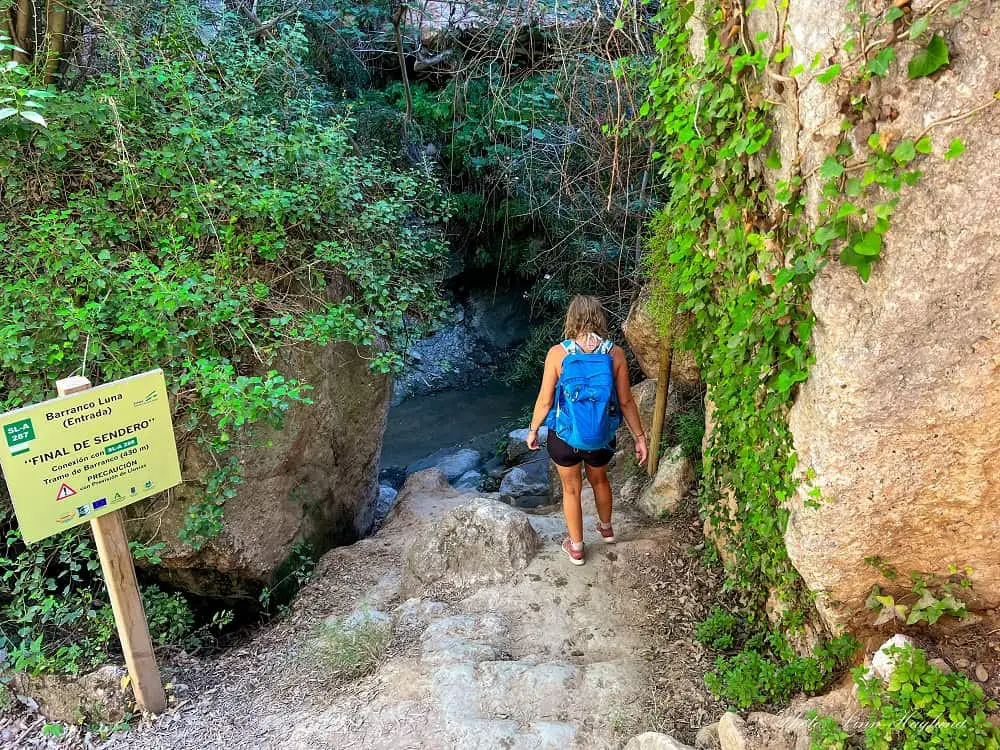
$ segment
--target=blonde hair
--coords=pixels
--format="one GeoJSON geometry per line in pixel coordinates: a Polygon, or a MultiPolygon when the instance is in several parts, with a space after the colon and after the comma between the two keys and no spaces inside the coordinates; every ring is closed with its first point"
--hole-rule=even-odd
{"type": "Polygon", "coordinates": [[[593,333],[603,338],[608,338],[608,327],[603,307],[599,299],[593,296],[577,295],[570,302],[566,316],[563,333],[564,339],[574,339],[583,334],[593,333]]]}

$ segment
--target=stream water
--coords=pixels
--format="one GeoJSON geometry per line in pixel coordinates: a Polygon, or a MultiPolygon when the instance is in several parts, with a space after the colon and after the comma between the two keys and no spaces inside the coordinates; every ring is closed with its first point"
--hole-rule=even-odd
{"type": "Polygon", "coordinates": [[[444,449],[470,448],[480,452],[486,461],[493,453],[497,440],[509,431],[525,425],[536,392],[521,388],[513,388],[494,381],[479,387],[466,390],[450,390],[412,398],[390,409],[384,440],[380,468],[384,474],[401,470],[408,465],[444,449]]]}

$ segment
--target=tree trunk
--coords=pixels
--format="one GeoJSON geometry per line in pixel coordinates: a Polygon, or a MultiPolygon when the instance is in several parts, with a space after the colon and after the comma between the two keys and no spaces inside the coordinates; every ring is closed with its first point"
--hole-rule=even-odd
{"type": "Polygon", "coordinates": [[[67,15],[67,9],[61,0],[49,0],[47,10],[46,43],[46,60],[44,78],[45,83],[51,83],[55,77],[63,54],[67,15]]]}
{"type": "Polygon", "coordinates": [[[18,0],[16,8],[16,24],[11,26],[13,44],[22,48],[25,52],[14,52],[13,57],[14,61],[24,64],[28,63],[34,45],[29,41],[29,37],[32,33],[33,5],[32,0],[18,0]]]}

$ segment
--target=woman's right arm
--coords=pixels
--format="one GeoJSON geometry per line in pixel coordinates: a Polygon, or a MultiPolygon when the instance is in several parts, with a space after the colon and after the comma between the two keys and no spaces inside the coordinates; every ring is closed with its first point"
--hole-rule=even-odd
{"type": "Polygon", "coordinates": [[[647,448],[641,418],[633,396],[629,380],[627,361],[623,350],[616,345],[613,349],[614,371],[614,380],[620,408],[627,424],[635,439],[635,453],[637,462],[640,466],[644,465],[647,459],[647,448]]]}
{"type": "Polygon", "coordinates": [[[547,354],[544,366],[542,382],[536,402],[534,407],[526,443],[530,450],[538,450],[538,430],[545,420],[554,403],[556,383],[558,383],[561,346],[552,346],[547,354]]]}

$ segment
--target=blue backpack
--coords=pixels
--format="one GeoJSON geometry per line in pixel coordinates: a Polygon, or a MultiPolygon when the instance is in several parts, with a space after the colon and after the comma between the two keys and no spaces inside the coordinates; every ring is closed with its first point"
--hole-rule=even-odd
{"type": "Polygon", "coordinates": [[[567,340],[561,343],[568,353],[562,361],[561,374],[556,387],[555,405],[546,418],[546,425],[566,443],[576,449],[590,451],[608,448],[622,420],[613,377],[612,342],[606,340],[592,353],[583,352],[574,341],[567,340]]]}

